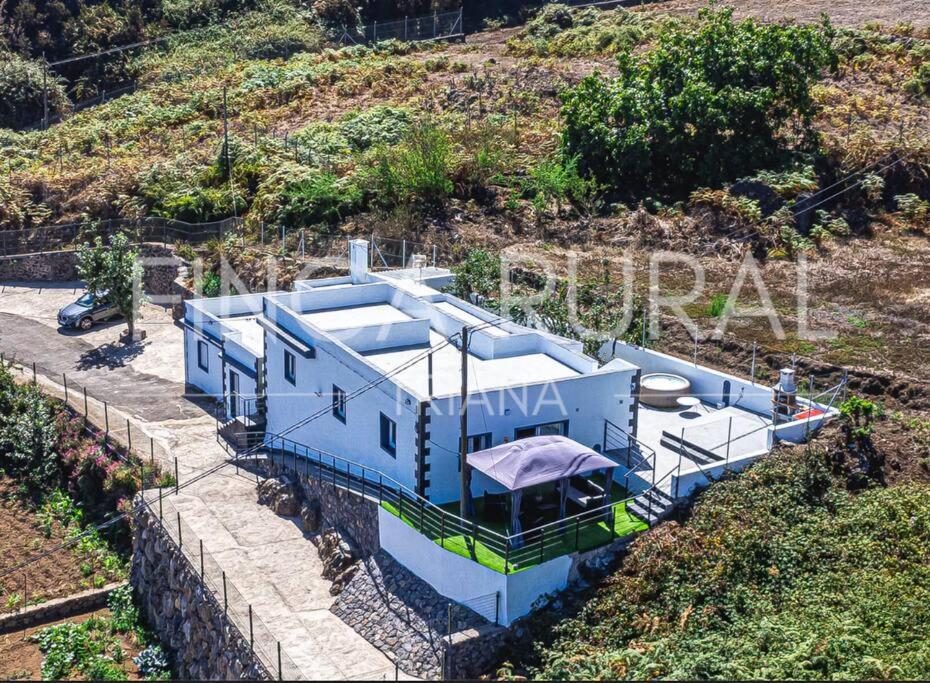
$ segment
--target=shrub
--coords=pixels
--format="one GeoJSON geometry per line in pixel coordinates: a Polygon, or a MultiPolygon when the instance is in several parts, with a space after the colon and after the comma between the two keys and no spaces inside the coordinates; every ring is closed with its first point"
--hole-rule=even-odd
{"type": "Polygon", "coordinates": [[[578,156],[580,172],[633,194],[660,189],[674,192],[697,183],[713,186],[771,163],[782,146],[781,131],[785,124],[794,119],[808,132],[814,108],[810,90],[824,68],[836,62],[830,45],[831,27],[762,24],[750,19],[734,23],[731,10],[702,10],[697,28],[668,25],[660,32],[657,46],[640,57],[627,50],[618,57],[619,76],[611,81],[598,74],[586,77],[579,85],[563,94],[563,150],[567,157],[578,156]]]}
{"type": "Polygon", "coordinates": [[[537,211],[542,211],[553,201],[556,206],[556,214],[561,214],[563,202],[570,202],[590,208],[597,191],[597,183],[593,179],[587,180],[581,177],[578,172],[577,158],[566,159],[555,157],[543,160],[531,169],[528,177],[523,183],[524,191],[532,200],[537,211]]]}
{"type": "Polygon", "coordinates": [[[0,467],[12,477],[37,490],[43,490],[57,485],[61,478],[61,471],[57,449],[58,435],[54,410],[49,400],[33,385],[14,392],[7,400],[10,412],[0,413],[0,467]]]}
{"type": "Polygon", "coordinates": [[[320,223],[333,224],[358,210],[362,200],[362,192],[351,178],[340,178],[331,173],[314,171],[297,181],[288,184],[284,187],[275,219],[289,226],[307,226],[320,223]]]}
{"type": "Polygon", "coordinates": [[[399,145],[394,148],[381,147],[375,157],[376,165],[373,174],[373,188],[378,201],[386,205],[406,203],[434,206],[441,204],[454,188],[450,178],[453,165],[452,145],[447,134],[436,126],[423,122],[413,124],[399,145]]]}
{"type": "Polygon", "coordinates": [[[133,660],[143,677],[159,679],[167,673],[169,665],[166,654],[158,644],[148,646],[137,655],[133,660]]]}
{"type": "MultiPolygon", "coordinates": [[[[0,51],[0,127],[15,128],[41,121],[43,115],[43,69],[39,63],[23,59],[15,54],[0,51]]],[[[63,83],[54,73],[50,72],[45,80],[48,91],[48,105],[50,117],[66,112],[71,108],[63,83]]]]}
{"type": "Polygon", "coordinates": [[[923,222],[930,214],[930,202],[921,199],[916,194],[911,193],[895,196],[895,202],[902,215],[908,220],[916,222],[923,222]]]}
{"type": "Polygon", "coordinates": [[[338,126],[338,130],[353,148],[357,150],[365,150],[371,147],[382,144],[395,144],[401,141],[409,129],[412,122],[412,117],[408,109],[383,105],[379,105],[369,109],[351,112],[345,116],[338,126]]]}

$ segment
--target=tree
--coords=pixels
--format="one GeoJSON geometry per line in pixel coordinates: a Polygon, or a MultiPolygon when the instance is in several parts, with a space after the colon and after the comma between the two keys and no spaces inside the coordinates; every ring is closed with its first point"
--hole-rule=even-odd
{"type": "Polygon", "coordinates": [[[89,292],[97,294],[105,291],[127,321],[129,340],[134,339],[135,321],[140,318],[139,305],[143,299],[141,288],[143,270],[138,251],[131,247],[128,236],[123,233],[117,233],[110,238],[109,245],[104,245],[102,238],[98,236],[92,246],[85,243],[79,253],[78,272],[86,283],[89,292]]]}
{"type": "Polygon", "coordinates": [[[814,110],[811,88],[826,67],[834,66],[837,58],[831,46],[833,31],[826,19],[821,26],[768,25],[749,19],[734,23],[731,10],[704,10],[696,27],[677,23],[664,28],[654,49],[638,57],[628,50],[618,56],[619,77],[610,80],[594,73],[563,95],[563,153],[566,158],[578,158],[580,172],[633,194],[658,191],[681,191],[697,183],[710,185],[751,172],[771,162],[783,144],[782,136],[787,123],[795,120],[806,137],[812,136],[811,122],[814,110]]]}

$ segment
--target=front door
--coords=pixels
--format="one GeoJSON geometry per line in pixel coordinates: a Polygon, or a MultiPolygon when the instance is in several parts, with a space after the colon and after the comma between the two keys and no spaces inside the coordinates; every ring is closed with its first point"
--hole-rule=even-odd
{"type": "Polygon", "coordinates": [[[238,417],[239,387],[239,374],[230,369],[229,374],[229,414],[231,419],[238,417]]]}

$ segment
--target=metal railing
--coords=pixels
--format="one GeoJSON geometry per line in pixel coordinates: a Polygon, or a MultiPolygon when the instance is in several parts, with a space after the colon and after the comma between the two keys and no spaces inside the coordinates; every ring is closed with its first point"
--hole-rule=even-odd
{"type": "Polygon", "coordinates": [[[153,519],[157,519],[165,532],[188,563],[190,569],[203,583],[205,595],[211,595],[215,609],[221,609],[231,625],[236,629],[244,642],[248,643],[251,651],[270,676],[278,680],[299,680],[303,678],[303,673],[288,654],[252,605],[226,573],[198,536],[183,520],[168,496],[163,496],[160,488],[157,496],[143,496],[142,501],[153,519]]]}
{"type": "Polygon", "coordinates": [[[379,471],[277,435],[266,435],[265,452],[271,461],[300,475],[316,478],[321,484],[350,492],[375,502],[444,548],[484,564],[497,571],[506,574],[574,552],[589,550],[609,543],[618,538],[617,525],[621,515],[626,515],[632,527],[642,521],[626,511],[625,506],[639,496],[630,496],[578,514],[525,530],[515,534],[499,532],[450,512],[410,490],[397,481],[379,471]]]}
{"type": "Polygon", "coordinates": [[[14,256],[40,252],[65,250],[93,240],[97,236],[106,237],[116,231],[126,231],[134,242],[161,243],[166,246],[177,241],[200,244],[211,239],[223,239],[231,232],[239,233],[243,224],[243,219],[233,217],[213,222],[192,224],[158,217],[148,217],[139,219],[106,219],[98,221],[14,230],[0,230],[0,256],[14,256]]]}
{"type": "Polygon", "coordinates": [[[396,40],[406,42],[418,42],[455,39],[463,36],[463,9],[454,12],[436,13],[429,15],[390,21],[375,22],[355,29],[344,26],[338,42],[344,45],[374,43],[390,40],[396,40]]]}

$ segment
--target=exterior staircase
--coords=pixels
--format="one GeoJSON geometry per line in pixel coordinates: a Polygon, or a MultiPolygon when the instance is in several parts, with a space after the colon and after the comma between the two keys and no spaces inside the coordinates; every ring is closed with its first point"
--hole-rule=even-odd
{"type": "Polygon", "coordinates": [[[264,396],[238,400],[238,410],[233,413],[229,410],[229,399],[218,408],[217,421],[217,436],[227,447],[231,447],[234,453],[239,454],[259,446],[264,441],[266,432],[266,412],[264,396]]]}
{"type": "Polygon", "coordinates": [[[681,435],[676,435],[666,431],[662,431],[661,445],[674,453],[678,453],[700,466],[707,466],[724,460],[724,456],[712,452],[686,439],[682,439],[681,435]]]}
{"type": "Polygon", "coordinates": [[[667,516],[674,507],[674,499],[668,494],[657,487],[650,489],[636,497],[627,504],[627,510],[652,526],[667,516]]]}

